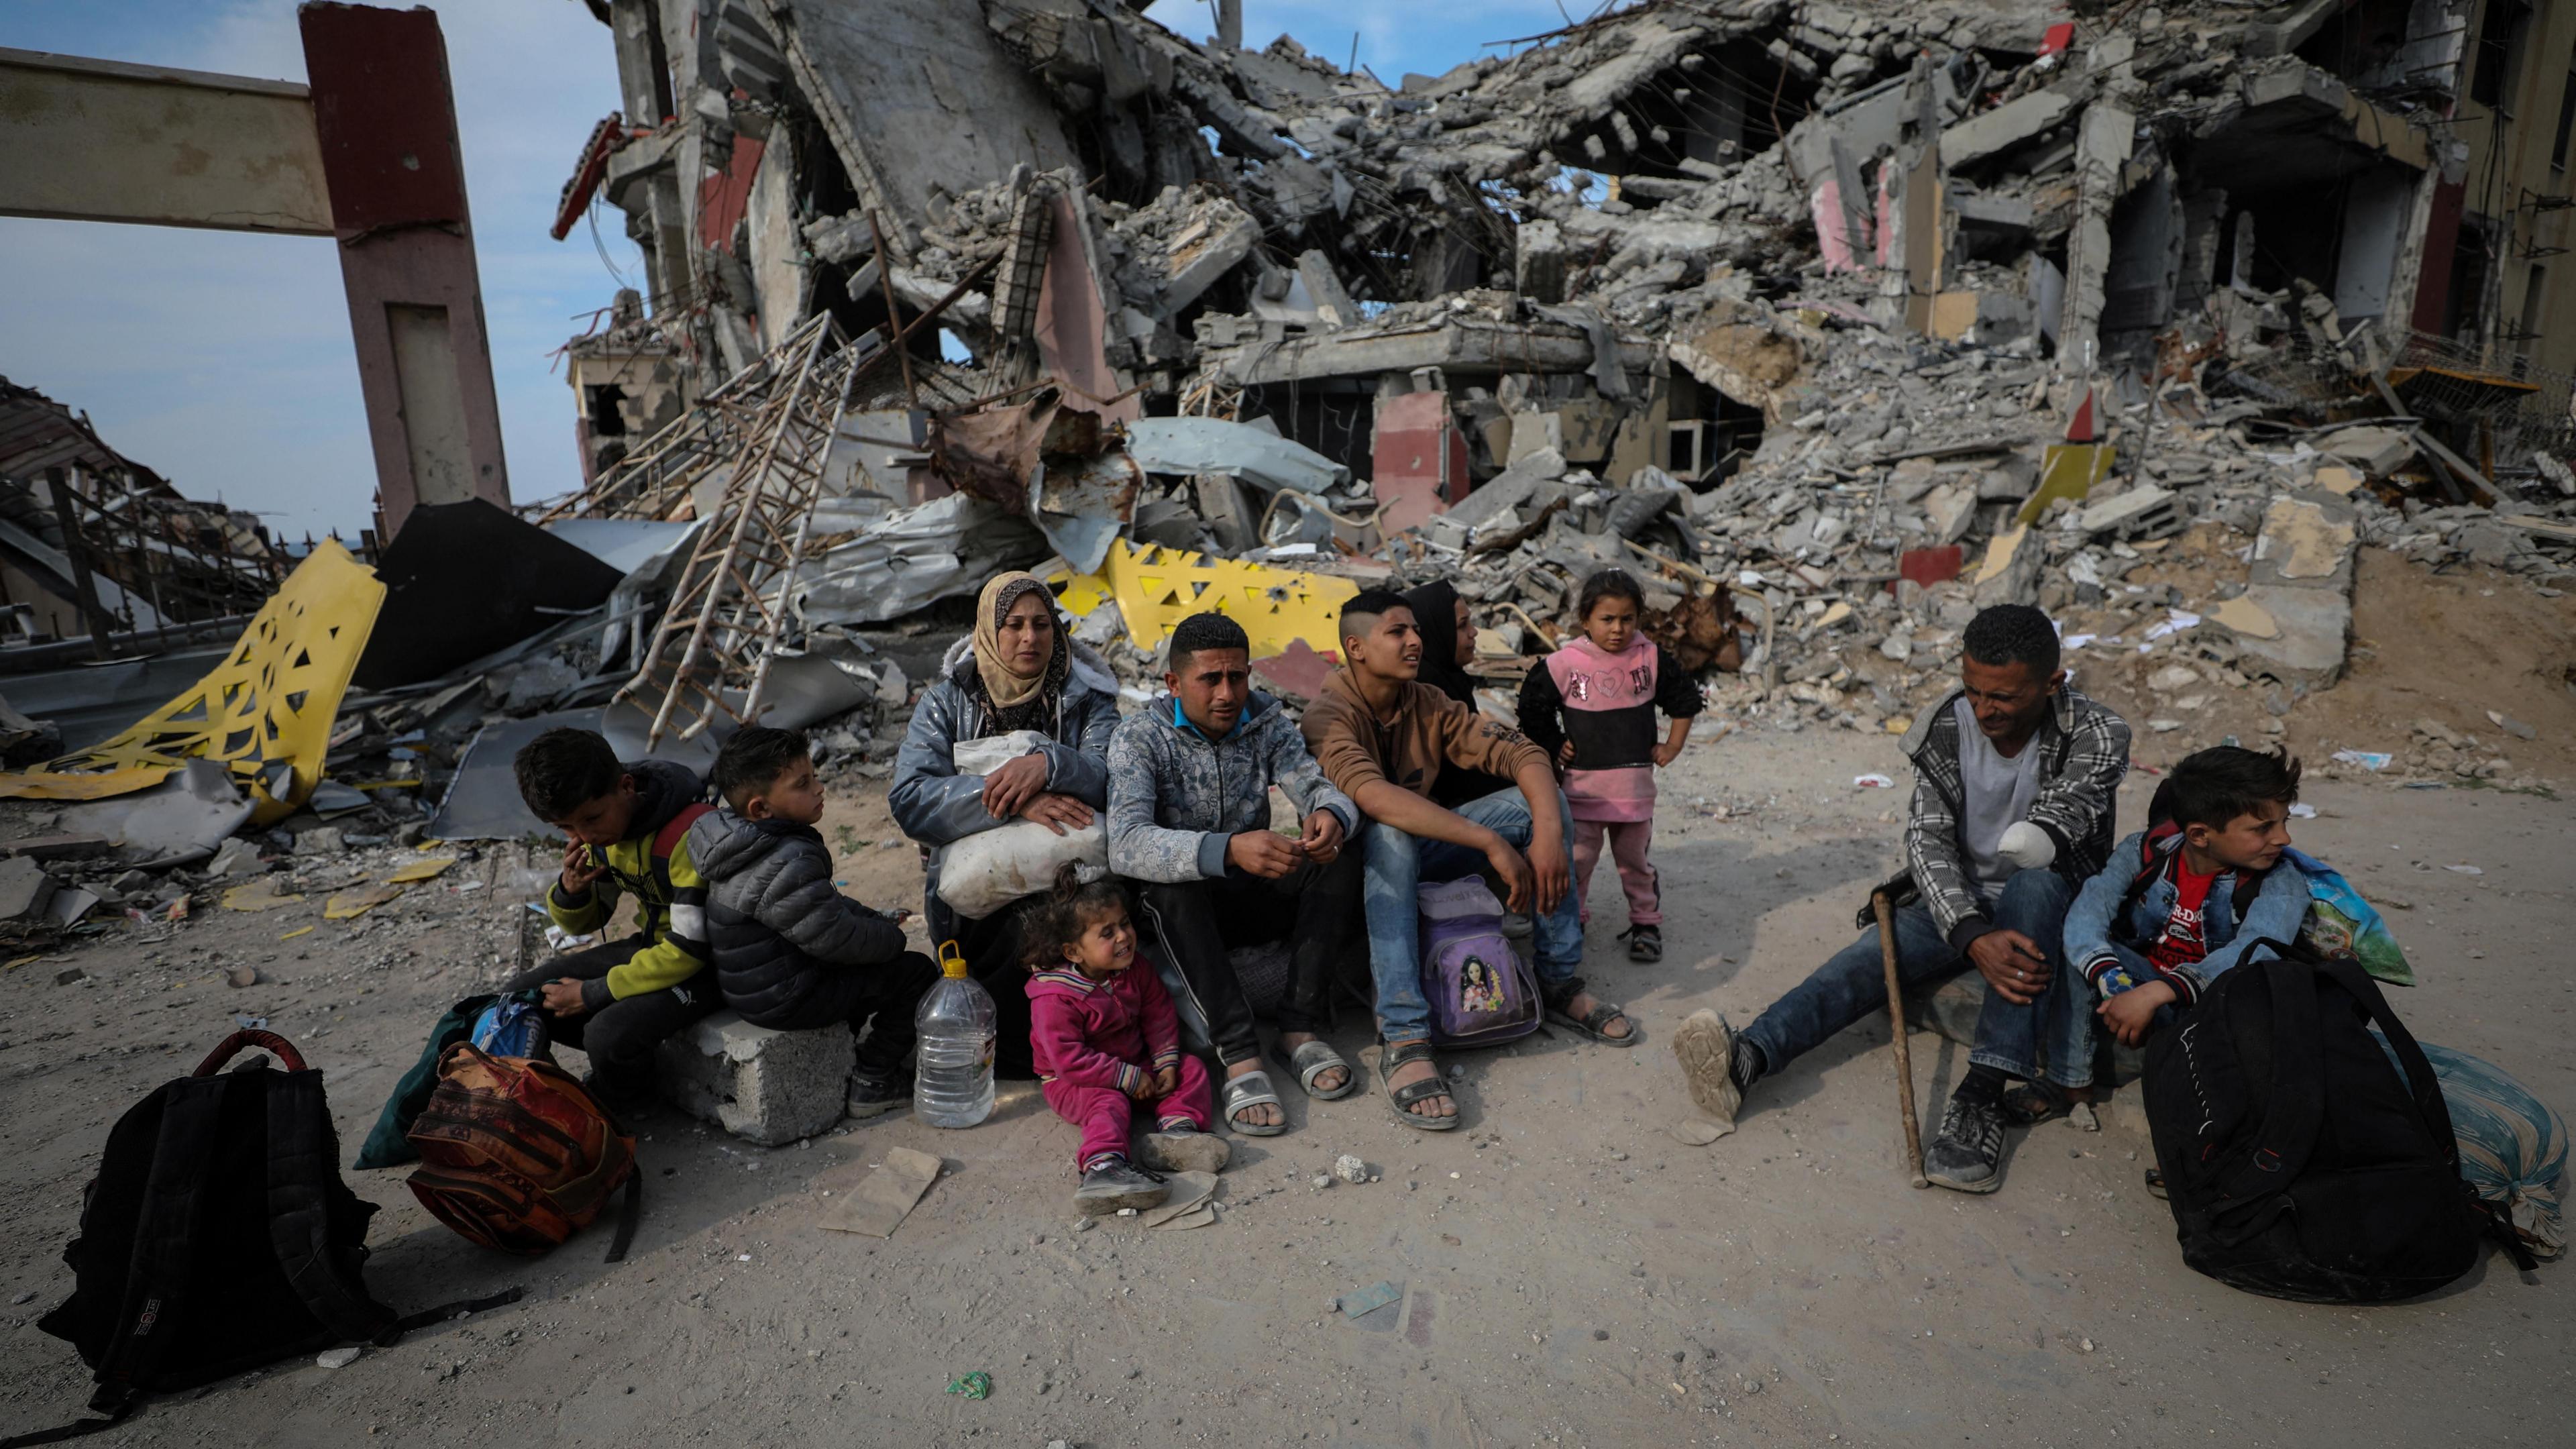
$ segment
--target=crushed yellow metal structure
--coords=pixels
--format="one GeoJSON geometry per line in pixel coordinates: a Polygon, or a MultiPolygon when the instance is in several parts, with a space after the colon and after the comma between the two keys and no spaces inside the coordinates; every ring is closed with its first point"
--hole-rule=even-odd
{"type": "Polygon", "coordinates": [[[292,573],[249,623],[221,664],[188,689],[114,738],[51,762],[38,771],[0,776],[0,798],[93,799],[134,792],[159,783],[189,758],[202,757],[222,762],[252,798],[254,823],[271,824],[296,810],[319,781],[335,717],[386,594],[385,585],[335,541],[324,541],[292,573]]]}
{"type": "Polygon", "coordinates": [[[1113,542],[1100,573],[1079,575],[1062,568],[1049,577],[1068,613],[1085,617],[1106,602],[1116,602],[1133,643],[1147,652],[1157,650],[1176,624],[1190,615],[1214,611],[1241,624],[1250,640],[1250,657],[1259,660],[1285,653],[1296,642],[1338,659],[1338,609],[1360,590],[1350,580],[1326,574],[1290,571],[1160,546],[1113,542]]]}

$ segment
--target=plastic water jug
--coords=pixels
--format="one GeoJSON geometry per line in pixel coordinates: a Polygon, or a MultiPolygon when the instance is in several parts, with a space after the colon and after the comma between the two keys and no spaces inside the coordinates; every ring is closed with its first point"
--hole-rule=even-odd
{"type": "Polygon", "coordinates": [[[966,962],[953,940],[939,948],[943,977],[924,995],[916,1013],[918,1039],[914,1111],[918,1120],[938,1128],[968,1128],[985,1121],[994,1106],[995,1004],[985,988],[969,976],[966,962]]]}

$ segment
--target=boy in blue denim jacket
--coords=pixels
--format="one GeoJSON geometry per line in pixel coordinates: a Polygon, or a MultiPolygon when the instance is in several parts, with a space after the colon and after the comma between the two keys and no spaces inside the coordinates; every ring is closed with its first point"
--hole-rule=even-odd
{"type": "Polygon", "coordinates": [[[2295,941],[2309,907],[2309,886],[2298,867],[2278,868],[2290,843],[2287,809],[2297,798],[2300,764],[2284,755],[2223,746],[2197,752],[2176,764],[2149,815],[2159,822],[2115,847],[2110,865],[2090,878],[2069,910],[2064,935],[2065,958],[2103,998],[2095,1014],[2122,1044],[2135,1047],[2154,1029],[2194,1003],[2212,978],[2238,964],[2257,941],[2295,941]]]}

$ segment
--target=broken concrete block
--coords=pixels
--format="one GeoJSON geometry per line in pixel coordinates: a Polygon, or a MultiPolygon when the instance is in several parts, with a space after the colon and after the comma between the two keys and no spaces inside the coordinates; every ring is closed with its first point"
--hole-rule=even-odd
{"type": "Polygon", "coordinates": [[[1990,543],[1974,584],[1973,600],[1978,609],[2005,603],[2035,603],[2044,549],[2029,525],[2018,525],[1996,536],[1990,543]]]}
{"type": "Polygon", "coordinates": [[[782,1032],[754,1026],[730,1010],[711,1015],[660,1047],[660,1077],[664,1097],[679,1108],[738,1137],[767,1146],[780,1146],[828,1129],[844,1115],[848,1075],[854,1060],[851,1034],[840,1025],[808,1031],[782,1032]]]}
{"type": "Polygon", "coordinates": [[[2153,485],[2142,485],[2087,507],[2078,517],[2078,526],[2088,535],[2114,534],[2124,537],[2163,537],[2180,530],[2181,520],[2175,492],[2153,485]]]}
{"type": "Polygon", "coordinates": [[[2252,553],[2250,577],[2255,583],[2331,581],[2342,575],[2342,587],[2349,590],[2349,574],[2357,528],[2348,507],[2286,494],[2274,500],[2268,509],[2252,553]]]}
{"type": "Polygon", "coordinates": [[[2268,585],[2249,586],[2241,600],[2229,601],[2261,610],[2273,620],[2277,633],[2269,638],[2240,632],[2238,642],[2246,655],[2265,661],[2257,671],[2286,681],[2326,685],[2339,678],[2346,661],[2353,613],[2348,593],[2326,588],[2268,585]]]}
{"type": "Polygon", "coordinates": [[[2317,441],[2319,451],[2347,462],[2373,476],[2385,476],[2413,458],[2414,446],[2407,434],[2397,429],[2383,426],[2361,426],[2342,429],[2317,441]]]}
{"type": "Polygon", "coordinates": [[[24,856],[13,856],[0,863],[0,920],[34,919],[40,916],[57,888],[54,880],[35,859],[24,856]]]}
{"type": "Polygon", "coordinates": [[[2240,595],[2222,602],[2206,616],[2208,621],[2227,628],[2241,640],[2252,639],[2270,640],[2279,638],[2281,631],[2279,621],[2257,603],[2240,595]]]}
{"type": "Polygon", "coordinates": [[[1552,482],[1567,472],[1564,456],[1544,447],[1515,460],[1509,467],[1470,493],[1465,500],[1452,506],[1444,516],[1447,523],[1471,533],[1489,520],[1528,501],[1542,483],[1552,482]]]}
{"type": "Polygon", "coordinates": [[[2063,120],[2075,109],[2076,101],[2070,96],[2054,90],[2041,89],[1943,130],[1940,143],[1941,163],[1944,168],[1960,168],[2034,138],[2063,120]]]}
{"type": "Polygon", "coordinates": [[[1975,484],[1960,482],[1937,488],[1924,499],[1923,506],[1931,524],[1931,537],[1936,546],[1954,545],[1962,539],[1972,524],[1979,499],[1975,484]]]}

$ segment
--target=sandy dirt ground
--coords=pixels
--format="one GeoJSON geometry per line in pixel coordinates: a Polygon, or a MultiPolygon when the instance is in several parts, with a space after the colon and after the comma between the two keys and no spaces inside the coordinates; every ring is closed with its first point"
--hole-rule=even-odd
{"type": "MultiPolygon", "coordinates": [[[[299,1361],[158,1402],[100,1443],[327,1445],[387,1443],[1096,1445],[2565,1444],[2576,1351],[2576,1288],[2562,1265],[2525,1280],[2501,1257],[2429,1300],[2354,1312],[2237,1294],[2182,1268],[2167,1212],[2140,1185],[2151,1152],[2131,1088],[2090,1135],[2059,1122],[2015,1138],[2002,1192],[1983,1199],[1906,1186],[1883,1025],[1858,1027],[1758,1088],[1737,1134],[1702,1149],[1667,1134],[1690,1110],[1667,1044],[1674,1025],[1702,1005],[1744,1022],[1851,936],[1854,905],[1892,860],[1901,792],[1853,787],[1863,770],[1905,776],[1891,739],[1757,725],[1691,751],[1665,778],[1658,850],[1667,890],[1667,960],[1646,968],[1616,958],[1625,913],[1608,870],[1595,882],[1592,977],[1645,1025],[1645,1046],[1627,1052],[1548,1035],[1455,1059],[1466,1129],[1437,1137],[1398,1126],[1379,1095],[1290,1107],[1291,1135],[1237,1142],[1217,1226],[1173,1233],[1114,1219],[1078,1232],[1070,1201],[1073,1134],[1023,1085],[979,1129],[942,1133],[903,1115],[768,1151],[662,1114],[641,1146],[649,1203],[631,1260],[603,1267],[600,1231],[533,1262],[477,1251],[425,1216],[394,1171],[348,1175],[377,1204],[371,1282],[402,1309],[523,1284],[523,1303],[418,1334],[336,1371],[299,1361]],[[817,1226],[833,1200],[896,1144],[939,1154],[946,1171],[890,1241],[842,1236],[817,1226]],[[1403,1290],[1399,1306],[1356,1325],[1332,1311],[1337,1297],[1384,1281],[1403,1290]],[[1382,1181],[1311,1186],[1343,1153],[1361,1156],[1382,1181]],[[955,1375],[983,1369],[994,1387],[981,1403],[942,1392],[955,1375]]],[[[344,1145],[354,1144],[440,1008],[512,968],[534,880],[514,851],[486,851],[436,885],[358,921],[279,939],[319,918],[319,899],[258,916],[206,911],[157,943],[129,931],[0,977],[0,1429],[70,1418],[88,1389],[72,1351],[33,1325],[71,1286],[59,1257],[109,1121],[249,1014],[267,1017],[327,1073],[344,1145]],[[223,984],[244,963],[261,984],[223,984]]],[[[2570,890],[2576,811],[2552,797],[2364,782],[2321,783],[2297,835],[2383,903],[2425,982],[2397,1003],[2420,1037],[2485,1054],[2564,1109],[2576,1105],[2570,890]]],[[[871,796],[835,802],[853,892],[890,904],[917,898],[917,864],[871,796]]],[[[1961,1047],[1918,1033],[1913,1054],[1927,1120],[1964,1066],[1961,1047]]],[[[1361,1053],[1369,1025],[1346,1012],[1336,1041],[1361,1053]]],[[[2133,775],[2122,820],[2138,819],[2151,779],[2133,775]]]]}

